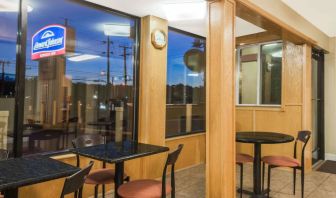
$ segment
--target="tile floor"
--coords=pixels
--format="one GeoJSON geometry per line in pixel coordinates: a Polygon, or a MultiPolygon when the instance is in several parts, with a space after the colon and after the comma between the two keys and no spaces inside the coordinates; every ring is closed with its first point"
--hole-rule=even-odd
{"type": "MultiPolygon", "coordinates": [[[[199,165],[199,166],[176,172],[176,198],[205,198],[205,165],[199,165]]],[[[314,171],[306,174],[305,187],[305,198],[331,198],[336,197],[336,175],[314,171]]],[[[300,184],[300,173],[298,170],[297,181],[297,187],[295,197],[292,193],[293,189],[292,184],[292,173],[286,170],[276,169],[272,169],[272,173],[271,190],[272,188],[271,197],[274,198],[288,198],[301,197],[300,184]]],[[[248,190],[252,190],[252,165],[244,165],[244,189],[248,190]]],[[[237,168],[237,181],[239,181],[239,172],[237,168]]],[[[247,194],[242,197],[249,197],[247,194]]],[[[239,197],[239,193],[237,193],[237,197],[239,197]]]]}

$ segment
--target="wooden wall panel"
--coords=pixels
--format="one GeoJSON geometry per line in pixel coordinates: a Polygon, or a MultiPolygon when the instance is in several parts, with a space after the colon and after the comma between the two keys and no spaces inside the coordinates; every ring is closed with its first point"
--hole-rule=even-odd
{"type": "Polygon", "coordinates": [[[304,58],[303,51],[303,47],[301,46],[295,45],[289,42],[285,42],[284,45],[283,61],[283,65],[285,66],[284,74],[285,78],[285,88],[284,86],[285,91],[284,100],[285,98],[284,104],[287,105],[302,105],[303,99],[302,95],[303,81],[302,76],[303,78],[303,62],[304,58]]]}
{"type": "Polygon", "coordinates": [[[224,0],[220,1],[209,2],[207,50],[207,72],[206,76],[207,82],[207,115],[206,120],[207,124],[206,153],[206,197],[211,198],[230,198],[235,197],[236,188],[235,183],[235,53],[235,40],[234,36],[235,22],[235,1],[231,0],[224,0]]]}
{"type": "Polygon", "coordinates": [[[179,144],[184,144],[184,147],[177,162],[176,167],[178,169],[182,169],[186,168],[205,163],[205,134],[199,134],[195,135],[183,137],[167,140],[166,142],[166,146],[167,146],[172,150],[176,149],[177,148],[179,144]]]}

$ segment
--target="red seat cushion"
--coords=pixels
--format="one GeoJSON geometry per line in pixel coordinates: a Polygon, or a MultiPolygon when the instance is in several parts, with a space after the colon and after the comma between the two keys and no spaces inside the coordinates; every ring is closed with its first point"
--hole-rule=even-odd
{"type": "Polygon", "coordinates": [[[253,162],[254,160],[255,159],[251,156],[246,154],[239,153],[237,154],[236,155],[236,163],[240,163],[240,164],[244,163],[253,162]]]}
{"type": "MultiPolygon", "coordinates": [[[[147,179],[149,180],[137,180],[126,183],[122,185],[118,188],[118,194],[123,198],[161,198],[162,188],[162,181],[152,180],[147,179]]],[[[166,184],[166,194],[169,194],[171,191],[171,186],[168,184],[166,184]]]]}
{"type": "Polygon", "coordinates": [[[296,167],[300,166],[300,162],[296,159],[290,157],[282,156],[266,156],[262,158],[262,161],[270,165],[282,167],[296,167]]]}
{"type": "Polygon", "coordinates": [[[114,182],[115,172],[113,169],[97,169],[99,170],[94,170],[90,172],[90,173],[87,177],[85,181],[86,184],[95,184],[93,185],[100,184],[110,184],[114,182]]]}

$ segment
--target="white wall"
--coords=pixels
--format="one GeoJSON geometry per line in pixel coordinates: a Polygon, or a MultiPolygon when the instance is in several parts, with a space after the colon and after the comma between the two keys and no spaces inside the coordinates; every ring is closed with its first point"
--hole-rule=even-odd
{"type": "Polygon", "coordinates": [[[325,139],[326,159],[327,159],[336,161],[336,37],[330,39],[330,53],[325,56],[325,139]]]}

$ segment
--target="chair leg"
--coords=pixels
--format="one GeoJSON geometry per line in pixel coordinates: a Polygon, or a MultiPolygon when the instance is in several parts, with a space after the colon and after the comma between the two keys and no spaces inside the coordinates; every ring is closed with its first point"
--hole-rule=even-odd
{"type": "Polygon", "coordinates": [[[304,167],[302,167],[301,170],[301,192],[302,198],[304,198],[304,167]]]}
{"type": "Polygon", "coordinates": [[[102,188],[102,198],[105,198],[105,185],[103,183],[102,188]]]}
{"type": "Polygon", "coordinates": [[[130,182],[130,177],[128,175],[124,180],[124,181],[129,182],[130,182]]]}
{"type": "Polygon", "coordinates": [[[243,164],[240,164],[240,198],[242,198],[243,190],[243,164]]]}
{"type": "Polygon", "coordinates": [[[272,168],[269,164],[268,166],[268,182],[267,197],[269,198],[270,196],[270,188],[271,174],[271,168],[272,168]]]}
{"type": "Polygon", "coordinates": [[[293,193],[295,196],[296,186],[296,168],[294,168],[293,171],[293,193]]]}
{"type": "Polygon", "coordinates": [[[263,162],[262,171],[262,191],[264,191],[264,185],[265,181],[264,183],[265,179],[265,162],[263,162]]]}
{"type": "Polygon", "coordinates": [[[94,194],[94,198],[98,198],[98,189],[99,185],[95,185],[94,194]]]}
{"type": "Polygon", "coordinates": [[[82,194],[83,188],[82,187],[79,189],[78,198],[82,198],[82,194]]]}

